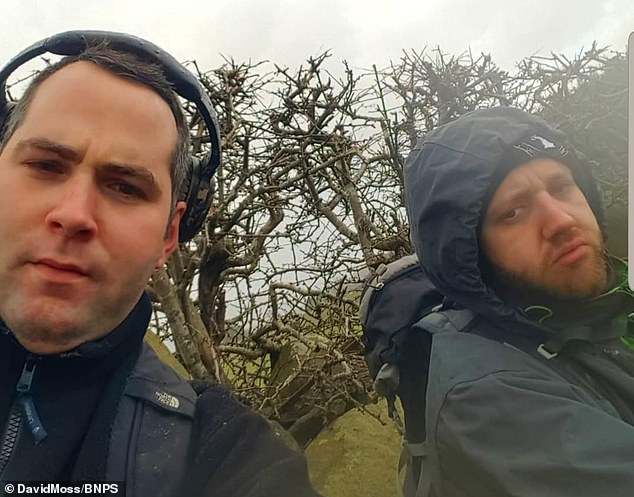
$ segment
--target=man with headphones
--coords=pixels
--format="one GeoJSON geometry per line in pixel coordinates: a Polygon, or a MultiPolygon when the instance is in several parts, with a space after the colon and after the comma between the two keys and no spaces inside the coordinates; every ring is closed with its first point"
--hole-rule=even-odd
{"type": "Polygon", "coordinates": [[[153,270],[163,265],[180,241],[188,240],[200,229],[211,201],[212,178],[220,159],[218,131],[210,101],[194,77],[166,53],[146,41],[127,35],[103,32],[67,32],[36,43],[14,58],[0,73],[0,116],[3,126],[0,148],[0,447],[0,487],[17,482],[122,482],[127,497],[166,496],[317,496],[308,480],[305,460],[277,439],[264,419],[241,405],[220,387],[209,387],[200,395],[162,363],[143,342],[152,308],[144,289],[153,270]],[[6,101],[6,78],[26,61],[47,52],[66,56],[37,75],[16,105],[6,101]],[[177,95],[195,103],[209,130],[211,150],[200,162],[190,157],[189,132],[177,95]]]}

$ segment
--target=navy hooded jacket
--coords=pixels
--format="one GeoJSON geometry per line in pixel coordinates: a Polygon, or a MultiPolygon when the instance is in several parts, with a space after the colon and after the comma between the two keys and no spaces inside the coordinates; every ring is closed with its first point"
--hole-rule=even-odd
{"type": "MultiPolygon", "coordinates": [[[[527,497],[559,497],[634,496],[634,355],[616,335],[611,316],[587,324],[594,339],[587,341],[576,340],[550,360],[514,347],[503,338],[517,333],[537,345],[557,331],[533,322],[524,312],[503,302],[483,280],[479,264],[478,225],[495,175],[510,147],[535,135],[566,145],[571,154],[569,167],[602,228],[606,224],[600,193],[584,159],[567,144],[565,136],[538,118],[513,108],[499,108],[474,111],[425,135],[410,154],[405,167],[405,184],[412,237],[421,265],[434,284],[456,305],[470,310],[478,316],[472,333],[459,333],[447,323],[447,331],[434,335],[428,381],[426,417],[428,454],[424,469],[433,496],[472,497],[518,496],[527,497]]],[[[618,309],[634,310],[631,297],[620,300],[618,309]]]]}

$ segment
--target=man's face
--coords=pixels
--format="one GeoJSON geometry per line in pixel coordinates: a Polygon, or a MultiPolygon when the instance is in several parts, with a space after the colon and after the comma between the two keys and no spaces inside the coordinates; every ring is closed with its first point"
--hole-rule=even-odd
{"type": "Polygon", "coordinates": [[[181,201],[168,225],[171,191],[170,162],[177,138],[175,120],[167,104],[148,87],[115,76],[89,62],[76,62],[54,73],[37,90],[24,120],[7,143],[0,157],[0,316],[27,349],[40,354],[58,353],[104,335],[119,324],[136,304],[154,268],[163,264],[177,245],[178,225],[184,206],[181,201]]]}
{"type": "Polygon", "coordinates": [[[544,295],[565,299],[583,298],[598,295],[606,286],[606,269],[603,254],[603,238],[595,217],[582,192],[577,185],[568,167],[553,159],[539,157],[511,171],[497,189],[485,216],[482,233],[482,245],[485,254],[507,286],[514,285],[510,290],[520,295],[529,289],[533,289],[544,295]]]}

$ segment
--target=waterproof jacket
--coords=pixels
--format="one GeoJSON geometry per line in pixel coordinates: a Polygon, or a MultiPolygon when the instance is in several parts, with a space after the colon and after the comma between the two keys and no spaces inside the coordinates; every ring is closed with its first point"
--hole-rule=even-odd
{"type": "Polygon", "coordinates": [[[428,455],[425,469],[433,496],[472,497],[520,496],[525,497],[559,497],[634,496],[634,356],[620,337],[626,333],[626,315],[634,310],[632,297],[620,295],[606,300],[576,303],[578,318],[539,323],[523,310],[506,305],[483,280],[479,263],[478,226],[492,179],[510,147],[535,135],[566,145],[570,151],[573,176],[585,195],[601,227],[606,223],[598,188],[583,157],[572,149],[563,135],[538,118],[515,109],[502,107],[473,112],[424,136],[410,154],[405,167],[405,184],[412,237],[421,265],[432,281],[455,307],[469,309],[477,316],[470,329],[459,332],[447,321],[433,337],[427,394],[426,416],[428,455]],[[559,340],[564,345],[552,355],[538,353],[539,346],[582,329],[583,339],[559,340]]]}
{"type": "Polygon", "coordinates": [[[126,497],[265,496],[293,495],[319,497],[310,485],[304,457],[285,446],[271,430],[266,420],[241,404],[223,387],[206,385],[198,391],[159,360],[150,347],[142,342],[151,312],[150,300],[144,296],[123,323],[103,339],[85,344],[68,353],[41,357],[27,353],[4,325],[0,333],[0,494],[4,495],[4,483],[19,481],[124,481],[126,497]],[[28,377],[28,388],[17,392],[17,386],[24,383],[28,377]]]}

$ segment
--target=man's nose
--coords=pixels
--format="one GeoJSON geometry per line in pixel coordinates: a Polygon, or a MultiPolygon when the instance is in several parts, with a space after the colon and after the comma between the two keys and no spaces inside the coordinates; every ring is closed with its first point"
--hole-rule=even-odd
{"type": "Polygon", "coordinates": [[[90,177],[77,174],[65,181],[60,187],[54,200],[54,204],[48,213],[45,222],[50,229],[68,238],[87,240],[93,237],[97,230],[97,223],[95,217],[98,199],[95,185],[90,177]]]}
{"type": "Polygon", "coordinates": [[[537,201],[539,208],[540,215],[542,216],[542,233],[545,238],[551,240],[559,236],[568,232],[576,223],[574,216],[570,213],[565,204],[545,191],[537,195],[537,201]]]}

